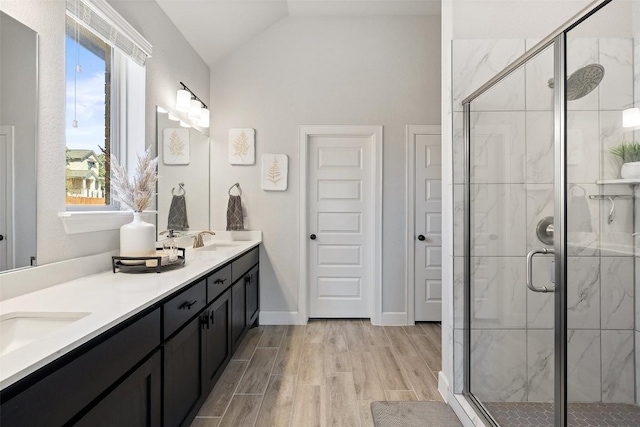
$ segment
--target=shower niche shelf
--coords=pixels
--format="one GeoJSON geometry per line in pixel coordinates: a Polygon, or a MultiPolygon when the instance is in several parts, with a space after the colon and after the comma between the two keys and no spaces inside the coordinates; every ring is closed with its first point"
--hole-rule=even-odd
{"type": "Polygon", "coordinates": [[[638,178],[632,178],[630,179],[616,179],[598,180],[597,179],[596,184],[600,185],[613,184],[622,184],[635,185],[639,185],[640,183],[640,179],[638,178]]]}

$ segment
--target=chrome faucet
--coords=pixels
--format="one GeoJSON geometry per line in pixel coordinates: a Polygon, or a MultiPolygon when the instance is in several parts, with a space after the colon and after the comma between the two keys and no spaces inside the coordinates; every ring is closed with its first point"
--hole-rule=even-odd
{"type": "Polygon", "coordinates": [[[197,236],[193,236],[194,238],[193,248],[200,248],[204,246],[203,237],[204,233],[205,234],[215,235],[215,232],[207,230],[208,231],[203,231],[198,233],[197,236]]]}

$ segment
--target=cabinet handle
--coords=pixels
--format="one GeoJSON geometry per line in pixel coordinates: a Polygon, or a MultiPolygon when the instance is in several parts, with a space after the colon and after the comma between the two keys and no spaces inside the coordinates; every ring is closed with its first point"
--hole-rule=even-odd
{"type": "Polygon", "coordinates": [[[213,327],[215,324],[215,320],[214,311],[212,310],[209,315],[210,322],[213,327]]]}
{"type": "Polygon", "coordinates": [[[190,310],[192,306],[196,304],[197,302],[197,300],[190,300],[192,301],[187,301],[180,305],[179,308],[179,309],[184,310],[190,310]]]}
{"type": "Polygon", "coordinates": [[[200,321],[200,322],[204,329],[205,325],[208,330],[209,328],[209,318],[208,313],[205,313],[201,316],[200,321]]]}
{"type": "Polygon", "coordinates": [[[216,279],[214,282],[214,284],[223,284],[225,283],[227,279],[225,278],[223,279],[216,279]]]}
{"type": "Polygon", "coordinates": [[[248,285],[252,284],[252,277],[250,274],[249,276],[245,276],[244,280],[245,282],[245,284],[250,284],[248,285]]]}

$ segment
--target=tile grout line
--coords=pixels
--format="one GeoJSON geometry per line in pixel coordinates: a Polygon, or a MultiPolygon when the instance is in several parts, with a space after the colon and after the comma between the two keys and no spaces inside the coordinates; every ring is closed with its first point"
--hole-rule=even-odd
{"type": "MultiPolygon", "coordinates": [[[[416,397],[418,397],[417,393],[414,388],[414,386],[409,377],[406,373],[402,363],[400,363],[398,356],[396,353],[395,346],[391,340],[385,326],[382,326],[384,332],[391,345],[389,347],[393,357],[398,365],[401,374],[406,381],[412,388],[405,391],[413,391],[416,397]]],[[[387,395],[386,390],[385,388],[385,394],[387,395]]],[[[398,391],[397,389],[393,391],[398,391]]],[[[404,333],[404,328],[403,331],[404,333]]],[[[406,390],[401,390],[404,391],[406,390]]]]}
{"type": "MultiPolygon", "coordinates": [[[[257,424],[259,415],[266,396],[266,394],[269,389],[273,375],[273,370],[279,354],[281,350],[282,340],[283,342],[284,333],[280,341],[279,345],[277,348],[278,350],[274,359],[273,363],[269,372],[268,379],[266,386],[262,394],[262,398],[258,409],[256,418],[253,423],[254,427],[257,424]]],[[[256,351],[258,347],[259,348],[275,348],[273,347],[260,347],[256,346],[256,351]]],[[[260,340],[258,343],[259,344],[260,340]]]]}
{"type": "MultiPolygon", "coordinates": [[[[252,353],[251,357],[250,358],[247,362],[247,364],[241,375],[239,380],[234,389],[230,399],[226,406],[220,419],[220,421],[219,425],[222,424],[222,423],[230,405],[233,398],[236,394],[236,392],[249,367],[255,353],[256,348],[257,350],[257,344],[256,347],[252,353]]],[[[225,366],[225,370],[227,369],[228,365],[228,363],[226,368],[225,366]]],[[[260,339],[263,338],[261,334],[260,339]]],[[[262,334],[264,334],[264,331],[262,331],[262,334]]],[[[246,340],[246,334],[245,336],[244,340],[245,338],[246,340]]],[[[235,359],[230,359],[233,360],[235,359]]]]}
{"type": "MultiPolygon", "coordinates": [[[[345,336],[345,340],[347,347],[348,359],[351,369],[351,382],[353,386],[353,394],[354,402],[356,407],[356,411],[359,427],[363,427],[361,418],[360,413],[360,407],[358,397],[355,388],[355,378],[353,374],[353,363],[351,355],[351,350],[348,341],[345,336]]],[[[363,330],[364,330],[361,320],[357,320],[359,321],[363,330]]]]}
{"type": "MultiPolygon", "coordinates": [[[[374,358],[374,367],[375,369],[379,379],[382,386],[383,392],[385,397],[385,401],[389,401],[389,396],[388,398],[387,390],[385,386],[382,382],[382,377],[379,369],[375,359],[376,359],[374,355],[372,354],[374,358]]],[[[390,347],[393,345],[392,344],[386,333],[386,332],[383,327],[384,326],[377,326],[381,328],[382,328],[382,332],[383,332],[389,345],[386,347],[390,347]]],[[[365,331],[369,334],[372,341],[373,343],[373,337],[370,332],[369,330],[365,331]]],[[[375,325],[371,325],[372,327],[376,327],[375,325]]],[[[364,327],[364,322],[363,325],[364,327]]],[[[379,346],[374,346],[377,347],[379,346]]]]}
{"type": "Polygon", "coordinates": [[[291,411],[291,418],[289,423],[289,427],[296,427],[293,424],[295,416],[296,403],[298,398],[299,385],[300,375],[300,371],[302,363],[302,354],[303,348],[306,343],[306,337],[308,322],[307,325],[303,325],[304,331],[302,342],[300,344],[301,348],[300,349],[300,353],[298,361],[298,368],[296,372],[296,377],[295,390],[294,394],[292,407],[291,411]]]}
{"type": "MultiPolygon", "coordinates": [[[[426,361],[422,354],[415,344],[411,338],[410,336],[409,338],[410,342],[417,351],[426,367],[429,372],[433,376],[437,383],[438,379],[437,375],[433,372],[433,370],[426,361]]],[[[420,327],[426,335],[426,331],[422,326],[420,323],[420,327]]],[[[441,353],[443,352],[440,352],[440,359],[441,357],[441,353]]]]}

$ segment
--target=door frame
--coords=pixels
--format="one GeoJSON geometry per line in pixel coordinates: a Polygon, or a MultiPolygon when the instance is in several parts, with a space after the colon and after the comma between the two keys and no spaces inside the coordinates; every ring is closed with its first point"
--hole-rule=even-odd
{"type": "Polygon", "coordinates": [[[415,140],[416,135],[441,135],[441,125],[406,125],[406,132],[406,228],[406,276],[405,287],[406,291],[407,325],[415,324],[415,237],[415,178],[416,174],[415,167],[415,157],[416,153],[415,140]]]}
{"type": "Polygon", "coordinates": [[[15,245],[16,247],[14,218],[15,214],[15,193],[14,189],[15,173],[15,128],[12,124],[8,126],[0,126],[0,135],[7,135],[7,146],[4,147],[5,153],[5,159],[6,165],[2,165],[3,169],[7,165],[5,172],[5,180],[3,184],[7,193],[8,204],[2,208],[5,212],[6,230],[10,235],[10,240],[7,241],[7,252],[6,256],[7,268],[11,269],[15,268],[15,245]]]}
{"type": "Polygon", "coordinates": [[[371,173],[371,198],[370,209],[372,216],[371,226],[369,231],[372,235],[373,251],[373,258],[370,272],[374,282],[369,285],[370,297],[370,307],[369,312],[372,324],[379,325],[382,317],[382,189],[383,126],[379,125],[299,125],[299,270],[298,293],[298,324],[306,324],[308,320],[309,305],[308,254],[308,225],[307,214],[308,202],[307,187],[308,183],[307,174],[309,155],[308,148],[309,138],[313,136],[357,136],[373,138],[373,144],[371,148],[371,158],[372,162],[371,173]]]}

